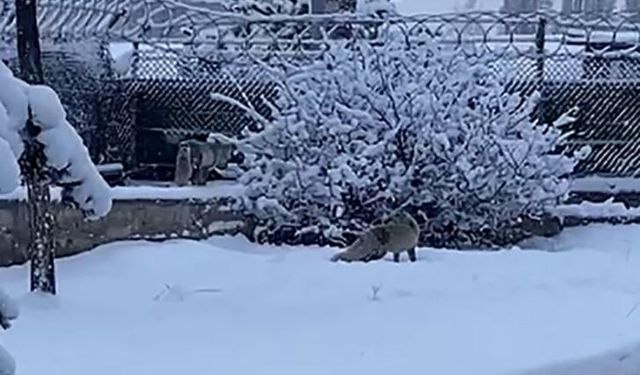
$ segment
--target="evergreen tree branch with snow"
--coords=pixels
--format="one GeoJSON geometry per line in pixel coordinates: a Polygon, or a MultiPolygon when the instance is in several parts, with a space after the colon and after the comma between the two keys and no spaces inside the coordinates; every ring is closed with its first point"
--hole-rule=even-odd
{"type": "Polygon", "coordinates": [[[569,155],[556,152],[566,138],[558,126],[537,123],[532,115],[536,100],[505,92],[507,80],[490,69],[490,61],[481,59],[472,61],[424,36],[420,42],[410,41],[405,35],[393,32],[386,26],[380,28],[380,45],[365,40],[335,41],[319,61],[307,66],[282,72],[283,94],[279,101],[275,118],[264,131],[251,135],[244,142],[246,171],[239,180],[248,187],[245,195],[238,200],[238,208],[256,219],[256,239],[275,242],[339,243],[346,233],[362,231],[375,220],[402,206],[429,220],[424,225],[422,243],[437,246],[495,245],[508,242],[512,235],[506,235],[521,215],[540,213],[563,199],[568,191],[568,178],[576,163],[588,150],[569,155]]]}

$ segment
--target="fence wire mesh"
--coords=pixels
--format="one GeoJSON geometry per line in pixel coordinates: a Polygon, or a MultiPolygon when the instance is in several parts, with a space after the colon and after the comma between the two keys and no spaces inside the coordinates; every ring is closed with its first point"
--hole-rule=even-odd
{"type": "MultiPolygon", "coordinates": [[[[67,113],[68,121],[79,131],[92,155],[98,156],[106,141],[100,134],[101,113],[97,110],[100,106],[102,91],[102,83],[107,77],[109,69],[108,60],[105,59],[107,51],[104,46],[99,43],[43,43],[42,50],[43,70],[45,81],[50,85],[55,88],[67,113]]],[[[0,56],[14,72],[18,72],[18,61],[14,47],[6,44],[0,44],[0,56]]]]}
{"type": "MultiPolygon", "coordinates": [[[[362,15],[252,16],[228,13],[168,0],[49,0],[40,2],[41,38],[52,47],[90,41],[114,50],[114,46],[125,46],[126,52],[115,58],[111,56],[106,68],[93,75],[94,85],[79,82],[77,73],[52,77],[52,85],[63,93],[94,105],[80,105],[77,99],[65,101],[69,113],[83,113],[71,122],[80,129],[93,154],[109,162],[120,161],[131,167],[143,165],[172,165],[176,143],[181,139],[214,131],[238,135],[244,127],[255,125],[254,119],[238,107],[210,96],[214,91],[253,108],[267,119],[271,114],[265,100],[272,101],[278,96],[280,82],[271,72],[282,65],[303,67],[321,56],[335,40],[365,40],[372,44],[383,43],[382,32],[401,34],[409,47],[432,40],[471,59],[487,62],[498,72],[509,77],[509,90],[527,93],[541,92],[540,117],[548,121],[577,108],[571,148],[589,144],[594,151],[578,168],[579,175],[596,173],[620,176],[636,176],[640,171],[640,53],[640,25],[636,14],[590,15],[475,13],[394,17],[382,19],[362,15]]],[[[6,51],[10,51],[15,35],[15,20],[11,0],[0,5],[0,28],[6,51]]],[[[44,63],[51,66],[65,64],[54,59],[44,63]]],[[[83,62],[88,58],[86,53],[76,58],[83,62]]]]}

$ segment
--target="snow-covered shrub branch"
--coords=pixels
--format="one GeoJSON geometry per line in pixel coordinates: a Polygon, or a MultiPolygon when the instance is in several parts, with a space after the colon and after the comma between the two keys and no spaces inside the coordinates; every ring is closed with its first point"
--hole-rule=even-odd
{"type": "Polygon", "coordinates": [[[567,179],[580,155],[569,156],[555,152],[565,139],[559,127],[536,123],[532,115],[536,97],[525,98],[505,91],[506,78],[497,75],[485,60],[472,61],[432,40],[411,44],[402,36],[381,29],[383,44],[374,46],[364,41],[335,41],[322,59],[303,69],[285,72],[282,77],[286,90],[277,105],[276,119],[261,133],[251,135],[245,146],[247,171],[240,179],[248,188],[238,205],[249,214],[255,216],[262,237],[269,240],[329,242],[349,231],[358,231],[402,204],[430,218],[423,231],[425,243],[444,246],[489,245],[506,241],[505,233],[521,215],[538,213],[562,200],[568,189],[567,179]]]}
{"type": "MultiPolygon", "coordinates": [[[[310,13],[310,7],[309,0],[275,0],[266,2],[257,0],[231,0],[226,5],[226,9],[231,12],[241,14],[245,16],[250,20],[263,20],[267,17],[278,16],[292,16],[305,15],[310,13]]],[[[244,25],[234,27],[234,33],[237,37],[256,39],[261,38],[274,39],[272,38],[285,39],[292,39],[301,33],[304,29],[297,25],[293,25],[272,20],[266,23],[264,22],[248,22],[244,25]]]]}
{"type": "Polygon", "coordinates": [[[261,16],[286,15],[293,15],[306,14],[310,13],[309,0],[276,0],[265,2],[266,1],[250,0],[234,0],[224,3],[227,10],[235,13],[239,13],[250,16],[255,15],[261,16]]]}
{"type": "Polygon", "coordinates": [[[29,116],[39,131],[32,137],[43,146],[43,151],[46,158],[46,171],[52,183],[63,187],[63,198],[77,206],[90,218],[105,216],[111,208],[111,191],[91,160],[90,156],[79,135],[66,119],[66,114],[56,93],[49,87],[42,85],[29,85],[14,76],[4,64],[0,63],[0,153],[4,160],[0,170],[0,191],[5,192],[13,190],[19,183],[19,172],[17,160],[22,156],[27,135],[25,125],[29,116]]]}

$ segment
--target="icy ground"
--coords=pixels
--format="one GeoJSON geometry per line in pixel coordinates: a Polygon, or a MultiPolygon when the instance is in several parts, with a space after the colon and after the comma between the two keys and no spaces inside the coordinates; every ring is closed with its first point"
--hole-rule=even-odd
{"type": "Polygon", "coordinates": [[[418,263],[333,264],[327,261],[334,249],[257,247],[238,237],[213,238],[206,242],[176,241],[165,243],[133,242],[109,244],[90,253],[58,261],[59,296],[53,299],[25,294],[28,274],[23,266],[0,270],[0,285],[20,301],[22,313],[12,329],[0,333],[0,343],[16,358],[19,375],[153,374],[157,375],[256,374],[298,375],[355,374],[549,374],[637,374],[640,364],[640,327],[640,226],[613,227],[601,225],[568,230],[557,239],[535,241],[522,245],[550,251],[517,250],[488,253],[421,250],[418,263]],[[567,363],[574,366],[574,372],[567,372],[567,363]]]}

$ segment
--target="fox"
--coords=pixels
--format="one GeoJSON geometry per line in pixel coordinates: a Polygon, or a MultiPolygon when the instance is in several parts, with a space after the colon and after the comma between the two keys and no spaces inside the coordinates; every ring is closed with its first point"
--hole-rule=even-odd
{"type": "Polygon", "coordinates": [[[178,186],[184,186],[189,185],[193,172],[191,157],[191,148],[186,144],[180,143],[176,159],[175,168],[174,179],[174,183],[178,186]]]}
{"type": "Polygon", "coordinates": [[[358,239],[345,250],[334,255],[331,259],[332,262],[342,261],[347,262],[359,261],[366,262],[382,259],[388,252],[392,252],[394,262],[399,262],[401,253],[406,251],[411,262],[417,261],[416,250],[420,232],[419,225],[413,217],[402,210],[380,224],[374,225],[360,235],[358,239]]]}
{"type": "Polygon", "coordinates": [[[233,156],[236,147],[234,142],[221,135],[219,136],[212,134],[207,141],[202,141],[191,139],[180,142],[178,154],[176,161],[176,184],[185,182],[183,176],[190,176],[186,179],[194,185],[205,185],[211,170],[226,169],[233,156]],[[184,159],[188,153],[188,166],[184,159]]]}

